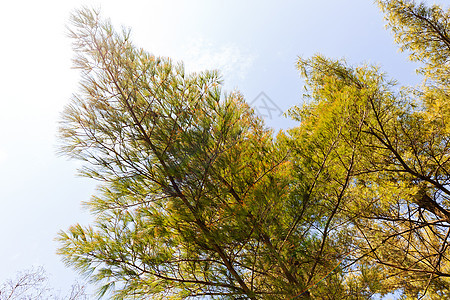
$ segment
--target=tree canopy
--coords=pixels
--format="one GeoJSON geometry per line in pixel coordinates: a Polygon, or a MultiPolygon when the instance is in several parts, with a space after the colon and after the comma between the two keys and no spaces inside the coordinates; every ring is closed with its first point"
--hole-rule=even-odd
{"type": "Polygon", "coordinates": [[[89,226],[75,225],[59,234],[59,252],[65,262],[100,284],[99,296],[110,292],[111,298],[192,299],[368,299],[395,291],[405,299],[441,299],[450,296],[449,281],[450,190],[449,183],[450,137],[448,93],[450,43],[449,10],[408,1],[377,1],[401,49],[410,53],[412,60],[419,62],[423,84],[417,87],[401,87],[374,65],[350,66],[343,60],[330,59],[320,55],[298,59],[298,68],[305,81],[305,104],[289,110],[288,115],[298,122],[298,126],[275,135],[254,112],[238,92],[223,94],[218,72],[187,73],[181,63],[154,56],[132,44],[129,31],[116,32],[109,21],[102,20],[97,12],[83,8],[73,14],[71,31],[76,55],[75,64],[82,72],[81,89],[64,111],[60,129],[61,152],[85,163],[80,173],[100,181],[98,193],[85,203],[95,216],[95,223],[89,226]]]}

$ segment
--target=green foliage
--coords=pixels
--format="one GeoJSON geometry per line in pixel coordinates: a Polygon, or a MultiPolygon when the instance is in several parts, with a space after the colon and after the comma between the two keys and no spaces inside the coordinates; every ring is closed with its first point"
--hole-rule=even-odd
{"type": "MultiPolygon", "coordinates": [[[[222,96],[218,74],[214,72],[186,74],[182,64],[174,64],[170,59],[155,57],[131,45],[128,32],[117,34],[108,22],[100,21],[97,13],[82,9],[74,15],[72,35],[77,56],[74,63],[82,72],[81,91],[65,109],[60,130],[62,152],[85,163],[82,174],[100,181],[99,194],[85,204],[96,217],[95,225],[86,227],[77,224],[59,235],[60,253],[67,263],[97,282],[101,282],[100,296],[112,291],[112,298],[151,297],[155,299],[207,297],[214,298],[288,299],[300,293],[315,277],[326,272],[326,267],[336,262],[334,255],[322,265],[317,258],[309,279],[304,278],[305,263],[310,265],[309,242],[314,247],[317,241],[306,236],[308,227],[298,222],[307,214],[298,217],[298,198],[291,192],[294,188],[287,148],[274,140],[272,131],[267,130],[238,93],[222,96]]],[[[318,256],[326,255],[322,249],[318,256]]]]}
{"type": "Polygon", "coordinates": [[[81,90],[65,109],[60,129],[62,153],[85,162],[80,173],[100,181],[98,194],[84,204],[96,215],[92,226],[75,225],[59,234],[60,252],[65,262],[100,284],[99,296],[111,293],[112,298],[191,299],[196,298],[219,299],[370,299],[397,290],[403,299],[441,299],[449,296],[450,263],[448,249],[450,214],[450,135],[448,99],[449,13],[437,6],[430,7],[409,1],[378,1],[402,50],[411,52],[411,59],[421,63],[422,87],[401,88],[375,65],[350,66],[343,60],[328,59],[320,55],[298,61],[298,68],[306,83],[305,105],[290,109],[289,114],[300,125],[274,137],[237,91],[223,96],[218,72],[186,73],[182,64],[150,54],[132,45],[128,31],[116,33],[109,22],[100,20],[96,12],[82,9],[74,14],[71,34],[77,56],[74,63],[82,72],[81,90]]]}
{"type": "Polygon", "coordinates": [[[410,52],[410,60],[422,62],[423,66],[420,70],[424,75],[442,85],[446,85],[449,83],[448,64],[450,49],[450,38],[448,21],[450,17],[450,9],[445,10],[436,4],[428,8],[424,3],[417,4],[413,1],[397,0],[399,1],[384,1],[378,0],[379,4],[383,12],[386,13],[386,18],[388,22],[388,27],[392,29],[395,37],[395,41],[399,44],[401,50],[410,52]]]}
{"type": "MultiPolygon", "coordinates": [[[[307,59],[299,59],[298,67],[306,82],[306,105],[290,109],[290,116],[301,122],[299,127],[289,131],[289,142],[297,157],[294,166],[300,179],[310,181],[311,195],[318,203],[332,203],[334,208],[328,207],[327,217],[341,223],[334,229],[350,236],[349,240],[345,239],[354,250],[349,253],[348,262],[343,266],[349,275],[357,268],[356,277],[361,283],[366,282],[368,289],[382,294],[395,290],[401,290],[404,297],[414,299],[418,298],[441,299],[448,293],[449,258],[448,247],[450,209],[449,204],[449,150],[447,78],[448,74],[448,13],[436,5],[431,8],[409,1],[379,1],[380,5],[402,49],[411,52],[411,59],[423,63],[420,72],[424,77],[424,84],[419,88],[398,88],[395,81],[390,80],[374,66],[351,67],[344,62],[317,56],[307,59]],[[376,268],[383,276],[366,273],[368,268],[376,268]]],[[[346,283],[352,290],[353,278],[348,275],[346,283]]]]}

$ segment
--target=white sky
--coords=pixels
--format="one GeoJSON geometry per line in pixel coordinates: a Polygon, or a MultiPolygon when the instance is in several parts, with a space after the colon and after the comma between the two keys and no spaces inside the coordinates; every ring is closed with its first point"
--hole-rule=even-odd
{"type": "MultiPolygon", "coordinates": [[[[351,64],[366,62],[378,64],[391,76],[403,83],[417,83],[413,65],[407,61],[406,55],[398,52],[389,32],[385,30],[382,15],[372,1],[353,0],[245,1],[180,1],[56,1],[42,0],[38,1],[7,1],[0,9],[0,194],[0,281],[31,265],[43,265],[52,276],[52,284],[57,288],[68,289],[76,276],[72,270],[66,269],[55,254],[57,245],[53,240],[58,231],[78,222],[87,224],[90,216],[80,208],[80,202],[87,199],[94,191],[95,183],[75,176],[76,163],[55,155],[57,122],[60,112],[77,88],[78,74],[72,69],[70,41],[65,35],[70,11],[81,6],[100,7],[104,17],[109,17],[114,24],[132,27],[132,35],[136,44],[157,55],[169,56],[177,60],[184,60],[189,71],[215,67],[223,71],[226,90],[239,89],[250,103],[262,91],[282,110],[301,102],[302,84],[294,65],[297,55],[307,57],[319,52],[334,58],[346,57],[351,64]]],[[[296,125],[279,117],[274,117],[266,122],[276,129],[296,125]]]]}

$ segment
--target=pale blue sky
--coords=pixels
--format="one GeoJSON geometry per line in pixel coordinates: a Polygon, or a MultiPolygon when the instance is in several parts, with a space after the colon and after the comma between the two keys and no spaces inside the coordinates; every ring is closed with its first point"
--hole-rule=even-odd
{"type": "MultiPolygon", "coordinates": [[[[59,114],[77,87],[78,73],[72,69],[70,41],[65,35],[70,11],[83,5],[101,7],[103,16],[111,18],[113,24],[131,26],[133,39],[137,45],[157,55],[169,56],[177,60],[184,60],[189,71],[215,67],[223,71],[226,90],[239,89],[250,102],[263,91],[282,111],[301,102],[302,83],[295,68],[295,62],[298,55],[306,57],[319,53],[335,58],[345,57],[351,64],[366,63],[378,64],[391,76],[406,84],[417,83],[413,64],[409,63],[405,54],[399,53],[390,33],[384,29],[383,16],[372,1],[359,0],[239,1],[136,1],[49,1],[8,1],[0,10],[1,45],[0,50],[0,228],[0,281],[31,265],[43,265],[52,276],[52,284],[58,288],[68,288],[76,276],[72,270],[66,269],[55,254],[57,245],[53,240],[57,232],[77,222],[88,224],[89,215],[81,209],[80,202],[89,198],[95,188],[95,183],[75,176],[77,163],[57,156],[55,139],[59,114]]],[[[267,119],[268,125],[278,129],[296,125],[279,117],[267,119]]]]}

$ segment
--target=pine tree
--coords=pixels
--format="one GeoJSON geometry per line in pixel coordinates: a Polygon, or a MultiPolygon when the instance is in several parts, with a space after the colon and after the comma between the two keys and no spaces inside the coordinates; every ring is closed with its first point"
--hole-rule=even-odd
{"type": "Polygon", "coordinates": [[[450,211],[449,168],[450,149],[449,145],[448,84],[450,44],[448,23],[450,11],[445,11],[438,6],[429,7],[409,1],[378,1],[401,49],[410,53],[412,60],[422,63],[419,72],[424,80],[420,87],[401,87],[374,66],[351,67],[342,60],[332,60],[319,55],[308,59],[299,59],[298,67],[306,82],[308,103],[302,107],[293,108],[290,112],[292,117],[301,122],[299,127],[290,131],[290,142],[298,158],[298,177],[310,179],[311,196],[324,203],[329,203],[327,216],[335,218],[342,234],[351,234],[353,248],[344,267],[347,272],[357,271],[359,278],[367,277],[367,269],[375,270],[383,276],[372,274],[369,282],[378,283],[378,291],[382,293],[398,289],[403,291],[403,295],[412,299],[426,296],[430,299],[441,299],[449,296],[449,256],[448,247],[450,211]]]}
{"type": "Polygon", "coordinates": [[[85,203],[96,217],[92,226],[75,225],[59,234],[60,254],[67,263],[101,285],[99,296],[111,292],[112,298],[192,299],[368,299],[397,290],[405,299],[440,299],[449,297],[450,175],[449,77],[448,60],[450,55],[449,10],[402,0],[377,1],[402,50],[409,52],[412,60],[421,64],[419,71],[424,83],[417,87],[401,87],[374,65],[350,66],[344,61],[317,56],[298,60],[298,68],[306,83],[305,105],[292,108],[288,113],[299,125],[275,136],[255,114],[238,92],[223,94],[219,72],[186,73],[182,64],[154,56],[132,44],[128,30],[118,33],[94,11],[83,9],[73,15],[71,31],[76,55],[75,64],[82,72],[81,90],[65,109],[60,129],[62,153],[84,162],[81,174],[100,181],[98,193],[85,203]]]}
{"type": "MultiPolygon", "coordinates": [[[[103,295],[109,290],[116,299],[132,298],[173,299],[204,297],[226,299],[288,299],[301,294],[307,298],[307,286],[313,278],[304,279],[302,260],[307,260],[307,247],[311,243],[306,230],[299,231],[295,197],[290,195],[294,185],[290,179],[291,166],[286,149],[273,138],[273,134],[254,113],[238,92],[223,96],[218,72],[186,73],[181,63],[174,64],[170,59],[154,56],[132,45],[129,32],[116,33],[108,21],[102,21],[96,12],[84,9],[74,14],[71,34],[77,56],[74,63],[82,72],[81,91],[65,109],[60,130],[62,153],[84,162],[81,174],[101,181],[99,193],[84,204],[95,214],[94,226],[75,225],[59,234],[60,254],[67,263],[102,285],[99,294],[103,295]]],[[[317,267],[313,274],[318,276],[325,271],[317,267]]]]}

